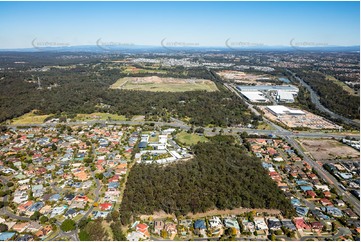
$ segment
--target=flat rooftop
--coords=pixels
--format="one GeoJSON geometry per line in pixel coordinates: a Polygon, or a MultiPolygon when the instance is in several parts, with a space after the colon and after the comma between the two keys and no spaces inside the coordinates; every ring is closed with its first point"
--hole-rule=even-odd
{"type": "Polygon", "coordinates": [[[276,105],[274,106],[267,106],[268,109],[274,113],[278,115],[287,115],[285,114],[292,115],[303,115],[306,113],[300,110],[296,110],[290,109],[288,107],[281,105],[276,105]]]}
{"type": "Polygon", "coordinates": [[[246,97],[246,98],[252,102],[268,102],[269,100],[265,97],[264,97],[262,93],[258,91],[252,91],[254,92],[248,91],[246,92],[241,92],[242,95],[246,97]]]}
{"type": "Polygon", "coordinates": [[[237,88],[238,90],[243,91],[250,91],[254,90],[265,91],[278,91],[280,90],[285,91],[298,92],[299,90],[296,86],[290,85],[257,85],[253,86],[247,85],[238,85],[237,88]]]}

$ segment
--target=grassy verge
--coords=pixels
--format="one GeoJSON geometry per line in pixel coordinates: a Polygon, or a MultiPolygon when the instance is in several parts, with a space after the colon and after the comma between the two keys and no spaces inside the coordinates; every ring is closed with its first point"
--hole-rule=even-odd
{"type": "Polygon", "coordinates": [[[106,113],[93,113],[89,114],[77,114],[77,117],[76,115],[75,120],[83,121],[94,120],[108,120],[109,118],[113,121],[125,121],[127,120],[125,116],[123,115],[112,114],[106,113]]]}

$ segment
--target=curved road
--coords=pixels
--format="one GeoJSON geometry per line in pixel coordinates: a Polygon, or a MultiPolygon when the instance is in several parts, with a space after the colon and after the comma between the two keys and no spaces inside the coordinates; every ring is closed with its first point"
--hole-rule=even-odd
{"type": "Polygon", "coordinates": [[[296,73],[293,72],[287,69],[285,70],[290,73],[295,79],[299,81],[301,85],[302,85],[309,91],[312,103],[314,103],[317,109],[319,109],[321,112],[326,113],[335,119],[339,119],[343,121],[344,123],[358,127],[360,126],[360,124],[351,119],[347,118],[335,113],[327,108],[321,104],[319,96],[316,93],[311,87],[311,86],[307,84],[304,80],[297,76],[296,73]]]}

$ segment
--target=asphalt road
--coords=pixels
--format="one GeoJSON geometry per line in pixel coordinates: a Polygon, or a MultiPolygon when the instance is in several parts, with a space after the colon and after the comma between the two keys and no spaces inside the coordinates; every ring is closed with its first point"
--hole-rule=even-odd
{"type": "Polygon", "coordinates": [[[344,123],[358,127],[360,126],[360,124],[348,118],[342,116],[338,114],[333,112],[321,104],[319,96],[316,93],[305,81],[295,75],[297,74],[287,69],[285,70],[290,73],[295,79],[299,81],[301,85],[302,85],[309,91],[312,103],[314,103],[317,109],[324,113],[326,113],[332,117],[333,118],[339,119],[343,121],[344,123]]]}
{"type": "MultiPolygon", "coordinates": [[[[254,129],[239,127],[230,127],[226,128],[222,127],[216,127],[216,130],[225,129],[232,129],[233,132],[230,134],[235,134],[238,132],[256,133],[266,135],[274,135],[283,136],[285,135],[293,137],[299,137],[322,138],[342,138],[346,136],[345,134],[330,133],[316,132],[306,132],[308,131],[293,132],[286,130],[278,126],[266,119],[263,119],[272,126],[277,127],[276,130],[264,130],[254,129]]],[[[163,122],[139,121],[110,121],[98,120],[100,121],[76,122],[69,122],[63,124],[70,125],[93,125],[97,123],[103,124],[124,125],[141,125],[153,123],[158,126],[165,126],[183,129],[184,130],[188,130],[192,127],[183,123],[175,122],[169,122],[171,123],[163,122]]],[[[42,124],[34,124],[12,125],[7,125],[7,127],[17,129],[17,128],[26,126],[33,127],[55,127],[59,123],[44,123],[42,124]]],[[[359,134],[350,134],[347,136],[354,137],[360,137],[359,134]]],[[[205,128],[206,131],[210,132],[214,128],[205,128]]],[[[256,112],[258,113],[256,109],[251,108],[256,112]]],[[[227,132],[223,133],[227,135],[227,132]]]]}
{"type": "Polygon", "coordinates": [[[286,141],[290,144],[302,155],[304,160],[313,167],[321,178],[326,181],[330,186],[334,185],[333,186],[338,194],[343,197],[343,199],[350,203],[352,206],[353,211],[358,215],[360,215],[360,201],[353,196],[349,193],[344,191],[340,188],[340,184],[334,176],[329,173],[321,166],[307,155],[302,149],[296,141],[291,137],[286,136],[286,141]]]}
{"type": "MultiPolygon", "coordinates": [[[[330,134],[319,132],[298,132],[296,133],[286,130],[270,121],[266,119],[263,120],[275,129],[273,130],[261,130],[237,127],[230,127],[226,128],[216,127],[216,132],[213,132],[213,128],[204,128],[206,133],[218,133],[222,128],[225,134],[233,135],[239,132],[246,132],[250,134],[275,135],[283,137],[303,156],[305,161],[310,164],[325,181],[334,186],[338,194],[343,196],[344,199],[352,205],[355,213],[359,214],[360,201],[347,192],[345,192],[340,188],[337,180],[317,163],[311,159],[308,155],[304,153],[302,149],[294,139],[296,137],[321,138],[341,138],[346,136],[342,134],[330,134]],[[232,132],[228,132],[231,128],[232,132]]],[[[192,127],[186,124],[181,121],[176,119],[172,119],[171,123],[163,122],[139,121],[101,121],[75,122],[65,123],[68,125],[92,125],[97,123],[108,124],[133,125],[140,125],[153,123],[158,126],[166,126],[178,128],[185,130],[188,130],[192,127]]],[[[67,232],[61,231],[60,226],[59,227],[59,232],[54,238],[68,237],[72,240],[79,240],[78,235],[78,229],[67,232]]],[[[12,125],[8,125],[7,127],[16,129],[20,126],[45,127],[53,127],[57,125],[57,123],[46,123],[44,124],[34,124],[12,125]]],[[[30,220],[29,218],[18,216],[12,213],[5,207],[0,210],[1,213],[5,214],[14,219],[26,221],[30,220]]],[[[92,176],[96,183],[95,198],[94,202],[98,202],[101,186],[99,180],[95,178],[94,172],[91,172],[92,176]]],[[[253,113],[257,115],[261,115],[252,105],[246,102],[246,104],[253,113]]],[[[228,89],[236,94],[239,98],[243,99],[235,89],[225,84],[228,89]]],[[[82,218],[83,219],[87,217],[94,210],[92,205],[82,218]]],[[[300,239],[315,238],[315,236],[307,236],[300,239]]],[[[348,135],[352,137],[359,137],[359,135],[348,135]]],[[[208,240],[199,238],[195,240],[208,240]]],[[[2,182],[5,182],[2,177],[2,182]]],[[[342,119],[346,119],[343,116],[342,119]]]]}
{"type": "MultiPolygon", "coordinates": [[[[294,133],[284,129],[283,128],[264,118],[265,121],[276,130],[270,132],[274,134],[285,138],[287,142],[291,145],[303,156],[305,161],[313,167],[321,178],[335,188],[336,192],[343,197],[346,201],[350,203],[354,212],[358,215],[360,215],[360,201],[349,193],[344,191],[340,188],[340,184],[334,176],[329,173],[321,166],[306,154],[295,140],[294,137],[306,137],[323,138],[327,137],[336,138],[340,138],[345,136],[340,136],[332,134],[332,135],[327,134],[315,133],[304,132],[294,133]]],[[[257,110],[256,110],[241,96],[238,93],[235,89],[225,84],[228,89],[236,93],[238,97],[242,99],[255,114],[258,114],[257,110]]],[[[258,131],[256,131],[262,133],[264,132],[258,131]]],[[[359,137],[359,135],[356,136],[359,137]]]]}

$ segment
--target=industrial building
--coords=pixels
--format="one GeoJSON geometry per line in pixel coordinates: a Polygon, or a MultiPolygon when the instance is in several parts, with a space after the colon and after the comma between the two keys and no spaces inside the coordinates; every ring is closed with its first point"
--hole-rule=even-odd
{"type": "Polygon", "coordinates": [[[292,92],[284,91],[277,91],[276,101],[277,100],[279,102],[289,103],[293,103],[294,101],[294,94],[292,92]]]}
{"type": "Polygon", "coordinates": [[[270,100],[264,97],[263,93],[269,93],[277,102],[282,103],[293,103],[294,99],[297,95],[299,91],[298,87],[291,85],[257,85],[253,86],[247,85],[238,85],[237,88],[243,96],[247,98],[249,101],[254,102],[266,102],[270,101],[270,100]]]}
{"type": "Polygon", "coordinates": [[[264,98],[264,94],[258,91],[244,91],[246,92],[241,91],[241,93],[245,98],[251,102],[269,102],[269,99],[265,97],[264,98]]]}
{"type": "Polygon", "coordinates": [[[272,91],[276,92],[281,91],[294,93],[296,96],[299,91],[299,90],[296,86],[290,85],[257,85],[253,86],[247,85],[238,85],[237,88],[240,91],[263,91],[270,92],[272,91]]]}
{"type": "Polygon", "coordinates": [[[276,105],[274,106],[267,106],[268,111],[270,111],[273,115],[277,116],[288,115],[305,115],[305,112],[304,112],[300,110],[293,110],[288,108],[288,107],[280,105],[276,105]]]}

